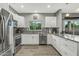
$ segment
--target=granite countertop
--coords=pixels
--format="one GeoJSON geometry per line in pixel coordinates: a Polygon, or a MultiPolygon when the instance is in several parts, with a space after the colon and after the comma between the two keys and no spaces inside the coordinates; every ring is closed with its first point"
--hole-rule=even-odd
{"type": "Polygon", "coordinates": [[[79,36],[68,34],[63,34],[65,35],[62,34],[58,35],[60,34],[55,34],[55,35],[65,39],[73,41],[79,43],[79,36]],[[67,36],[71,36],[72,37],[67,37],[67,36]]]}
{"type": "Polygon", "coordinates": [[[50,35],[54,35],[67,40],[73,41],[79,43],[79,36],[77,35],[65,34],[47,34],[50,35]],[[68,36],[68,37],[67,38],[67,36],[68,36]]]}

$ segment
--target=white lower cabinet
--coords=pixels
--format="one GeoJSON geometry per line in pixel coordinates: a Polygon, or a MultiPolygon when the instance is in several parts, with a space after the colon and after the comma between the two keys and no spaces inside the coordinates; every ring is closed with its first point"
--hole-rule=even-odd
{"type": "Polygon", "coordinates": [[[22,35],[22,40],[21,44],[39,44],[39,34],[22,34],[21,37],[22,35]]]}
{"type": "MultiPolygon", "coordinates": [[[[79,48],[79,47],[78,47],[79,43],[71,40],[60,37],[52,34],[51,36],[48,36],[53,38],[50,38],[50,42],[51,40],[50,44],[54,46],[58,51],[61,55],[66,56],[77,56],[79,52],[78,53],[79,49],[77,48],[79,48]]],[[[49,42],[49,38],[47,39],[49,42]]]]}
{"type": "Polygon", "coordinates": [[[53,42],[52,39],[53,39],[51,34],[48,34],[47,37],[47,44],[51,44],[53,42]]]}

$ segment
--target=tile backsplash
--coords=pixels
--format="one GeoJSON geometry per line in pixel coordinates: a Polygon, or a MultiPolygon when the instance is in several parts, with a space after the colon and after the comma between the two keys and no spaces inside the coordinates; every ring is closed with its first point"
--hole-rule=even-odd
{"type": "Polygon", "coordinates": [[[40,30],[32,31],[28,29],[30,28],[23,28],[22,31],[23,34],[40,34],[47,35],[49,32],[49,34],[53,34],[54,32],[57,33],[59,32],[57,30],[59,29],[49,28],[43,28],[40,30]]]}

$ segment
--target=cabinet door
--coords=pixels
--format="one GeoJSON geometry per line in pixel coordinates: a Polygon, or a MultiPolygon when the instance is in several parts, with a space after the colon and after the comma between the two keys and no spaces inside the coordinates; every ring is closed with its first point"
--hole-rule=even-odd
{"type": "Polygon", "coordinates": [[[60,49],[61,47],[60,52],[62,55],[73,56],[77,55],[77,43],[63,38],[59,41],[61,41],[60,45],[61,43],[60,47],[60,49]]]}
{"type": "Polygon", "coordinates": [[[56,17],[45,17],[45,27],[56,27],[56,17]]]}
{"type": "Polygon", "coordinates": [[[51,39],[52,39],[51,35],[47,35],[47,44],[51,44],[51,39]]]}
{"type": "Polygon", "coordinates": [[[22,34],[22,44],[39,44],[39,35],[38,34],[34,35],[36,34],[22,34]]]}
{"type": "Polygon", "coordinates": [[[55,41],[53,37],[53,35],[51,35],[50,40],[51,45],[55,46],[54,45],[55,41]]]}
{"type": "Polygon", "coordinates": [[[77,54],[77,43],[73,41],[63,38],[53,35],[53,40],[51,44],[58,50],[61,55],[66,56],[76,56],[77,54]]]}
{"type": "Polygon", "coordinates": [[[39,44],[39,35],[37,33],[36,35],[32,35],[32,44],[39,44]]]}
{"type": "Polygon", "coordinates": [[[60,42],[61,38],[60,37],[56,37],[56,47],[59,52],[60,50],[60,49],[61,43],[60,45],[61,41],[60,42]]]}
{"type": "Polygon", "coordinates": [[[20,16],[15,14],[16,15],[12,15],[14,16],[14,20],[18,21],[17,22],[17,27],[25,27],[25,24],[24,17],[20,16]]]}
{"type": "Polygon", "coordinates": [[[31,42],[32,36],[26,34],[22,34],[22,44],[31,44],[31,42]]]}
{"type": "Polygon", "coordinates": [[[25,23],[22,18],[19,22],[18,20],[18,27],[25,27],[25,23]]]}
{"type": "Polygon", "coordinates": [[[57,37],[53,35],[53,42],[52,44],[56,49],[57,45],[57,37]]]}
{"type": "Polygon", "coordinates": [[[77,43],[69,40],[65,40],[64,46],[66,46],[64,47],[68,49],[68,51],[70,51],[71,55],[77,55],[77,43]]]}

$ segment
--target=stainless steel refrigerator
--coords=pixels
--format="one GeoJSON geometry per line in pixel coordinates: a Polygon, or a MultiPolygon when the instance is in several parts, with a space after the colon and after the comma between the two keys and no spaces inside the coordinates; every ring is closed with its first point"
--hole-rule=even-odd
{"type": "Polygon", "coordinates": [[[9,39],[9,26],[11,26],[11,19],[12,21],[11,17],[12,18],[9,12],[4,9],[1,8],[0,11],[0,54],[4,53],[6,51],[10,48],[9,39]]]}

